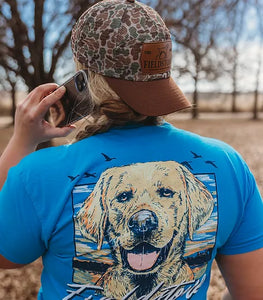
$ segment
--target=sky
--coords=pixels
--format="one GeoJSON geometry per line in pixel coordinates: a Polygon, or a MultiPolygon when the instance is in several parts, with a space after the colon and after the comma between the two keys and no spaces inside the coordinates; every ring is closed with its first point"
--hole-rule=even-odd
{"type": "MultiPolygon", "coordinates": [[[[263,91],[263,50],[258,44],[251,42],[243,42],[239,47],[240,55],[239,59],[240,65],[238,73],[238,89],[242,92],[250,92],[255,90],[255,85],[256,71],[258,67],[258,55],[261,55],[262,59],[262,68],[260,76],[260,84],[259,88],[262,93],[263,91]]],[[[226,76],[210,82],[206,80],[201,80],[198,87],[200,91],[205,92],[217,91],[220,92],[227,92],[227,93],[232,91],[232,82],[230,77],[226,75],[226,76]]],[[[184,92],[192,92],[194,87],[193,86],[193,80],[188,76],[176,77],[176,72],[173,72],[172,75],[175,80],[180,87],[184,92]]]]}
{"type": "MultiPolygon", "coordinates": [[[[255,90],[255,78],[258,61],[258,56],[261,55],[263,63],[263,48],[259,49],[259,42],[255,35],[254,37],[257,25],[256,10],[251,9],[246,12],[245,25],[239,46],[239,60],[240,64],[239,73],[239,79],[238,83],[240,90],[246,92],[255,90]]],[[[231,80],[227,75],[221,78],[212,82],[205,80],[199,81],[199,90],[203,92],[217,91],[224,92],[231,92],[231,80]]],[[[193,80],[188,76],[177,77],[176,72],[172,72],[173,77],[184,92],[193,92],[193,80]]],[[[69,61],[66,66],[61,62],[60,66],[56,72],[57,81],[60,85],[65,78],[63,75],[65,68],[67,73],[70,72],[74,72],[74,65],[69,61]]],[[[55,30],[54,26],[50,26],[50,21],[48,17],[44,17],[44,23],[47,27],[49,31],[49,36],[47,43],[51,44],[57,38],[56,33],[59,30],[55,30]]],[[[24,21],[31,25],[32,25],[32,18],[27,17],[33,12],[32,5],[32,0],[29,5],[23,7],[24,17],[24,21]]],[[[48,0],[45,8],[51,11],[58,3],[54,1],[48,0]]],[[[50,62],[52,53],[48,50],[46,50],[46,59],[47,69],[50,62]]],[[[260,78],[260,89],[263,93],[263,71],[261,71],[260,78]]],[[[179,53],[174,55],[174,60],[182,59],[179,53]]],[[[56,26],[59,26],[58,22],[56,26]]]]}

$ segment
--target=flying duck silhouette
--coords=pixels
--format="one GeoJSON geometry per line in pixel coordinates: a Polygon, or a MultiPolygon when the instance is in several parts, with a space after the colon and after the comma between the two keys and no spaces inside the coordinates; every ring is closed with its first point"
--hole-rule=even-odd
{"type": "Polygon", "coordinates": [[[92,177],[96,178],[96,173],[91,173],[85,172],[83,177],[87,178],[88,177],[92,177]]]}
{"type": "Polygon", "coordinates": [[[81,176],[79,175],[75,176],[68,176],[68,178],[72,181],[74,181],[77,177],[81,176]]]}
{"type": "Polygon", "coordinates": [[[104,156],[105,160],[106,161],[110,161],[114,159],[117,159],[113,157],[112,158],[107,155],[103,153],[100,153],[104,156]]]}
{"type": "Polygon", "coordinates": [[[211,164],[213,167],[218,168],[214,162],[215,161],[205,161],[206,164],[211,164]]]}
{"type": "Polygon", "coordinates": [[[202,158],[202,156],[195,153],[196,152],[190,151],[193,155],[194,157],[193,156],[194,159],[201,158],[202,158]]]}

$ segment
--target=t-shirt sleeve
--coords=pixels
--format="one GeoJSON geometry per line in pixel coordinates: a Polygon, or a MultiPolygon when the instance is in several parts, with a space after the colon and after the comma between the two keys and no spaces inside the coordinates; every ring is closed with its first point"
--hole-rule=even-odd
{"type": "Polygon", "coordinates": [[[255,179],[253,175],[250,171],[247,165],[243,161],[243,182],[239,183],[242,185],[239,204],[240,206],[240,215],[237,223],[229,238],[223,247],[218,250],[219,254],[229,255],[240,254],[253,251],[258,249],[263,248],[263,202],[257,185],[255,179]]]}
{"type": "Polygon", "coordinates": [[[45,246],[41,238],[41,224],[36,210],[30,197],[30,193],[26,189],[26,185],[23,177],[24,175],[22,171],[19,167],[14,167],[9,170],[8,177],[0,193],[0,254],[14,263],[25,264],[32,262],[43,254],[45,250],[45,246]]]}

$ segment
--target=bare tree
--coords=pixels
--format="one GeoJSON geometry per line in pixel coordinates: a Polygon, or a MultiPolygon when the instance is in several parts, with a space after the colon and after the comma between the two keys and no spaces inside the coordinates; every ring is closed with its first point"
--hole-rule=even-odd
{"type": "Polygon", "coordinates": [[[256,69],[255,84],[254,97],[253,114],[253,118],[254,120],[258,119],[258,101],[260,82],[260,75],[262,71],[262,59],[263,39],[263,22],[262,18],[263,12],[263,5],[262,1],[256,0],[255,1],[255,8],[257,12],[257,20],[258,24],[259,40],[258,46],[257,63],[256,69]]]}
{"type": "MultiPolygon", "coordinates": [[[[70,40],[72,26],[83,11],[98,0],[81,0],[65,1],[59,0],[55,1],[43,0],[1,0],[0,5],[0,64],[7,74],[6,79],[11,87],[13,114],[15,107],[15,83],[13,74],[18,78],[20,77],[28,88],[30,90],[41,84],[55,81],[54,76],[55,72],[58,68],[61,57],[68,48],[70,40]]],[[[47,147],[52,144],[48,142],[40,145],[39,148],[47,147]]],[[[66,69],[65,65],[61,67],[66,69]]]]}
{"type": "Polygon", "coordinates": [[[0,89],[1,89],[10,93],[11,97],[12,104],[11,109],[10,115],[12,118],[12,124],[14,124],[15,111],[16,107],[16,91],[17,81],[13,73],[9,71],[7,71],[1,67],[0,70],[1,77],[0,84],[0,89]]]}
{"type": "Polygon", "coordinates": [[[63,53],[67,48],[69,44],[72,25],[79,16],[86,8],[97,1],[93,0],[82,1],[84,0],[65,1],[59,0],[55,1],[39,0],[2,0],[0,3],[0,22],[2,30],[0,41],[0,64],[5,70],[14,72],[18,76],[22,78],[29,89],[30,90],[40,84],[54,81],[54,74],[63,53]]]}
{"type": "Polygon", "coordinates": [[[222,51],[222,63],[224,66],[223,68],[225,72],[224,75],[229,76],[232,84],[232,101],[231,110],[233,113],[237,112],[237,95],[239,90],[238,85],[240,70],[246,67],[241,63],[239,58],[240,54],[239,46],[243,35],[244,29],[244,19],[248,4],[246,0],[240,0],[233,8],[229,13],[229,16],[226,21],[228,25],[227,30],[223,35],[224,41],[224,47],[221,47],[222,51]]]}
{"type": "Polygon", "coordinates": [[[237,4],[239,0],[217,0],[213,1],[207,0],[177,0],[173,1],[163,0],[157,0],[155,8],[164,19],[172,34],[179,54],[175,55],[175,69],[182,75],[188,74],[192,78],[194,87],[193,96],[193,107],[192,118],[198,118],[198,93],[200,80],[204,79],[213,80],[222,74],[221,65],[216,54],[217,46],[221,35],[226,29],[227,24],[225,20],[230,12],[237,4]]]}

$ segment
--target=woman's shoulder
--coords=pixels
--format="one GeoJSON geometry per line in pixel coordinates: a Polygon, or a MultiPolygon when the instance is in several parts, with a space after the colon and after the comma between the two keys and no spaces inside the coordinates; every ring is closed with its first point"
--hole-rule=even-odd
{"type": "Polygon", "coordinates": [[[178,128],[169,123],[166,123],[162,125],[163,130],[165,130],[168,132],[166,134],[167,138],[172,139],[177,143],[180,142],[180,146],[185,147],[191,145],[191,147],[198,147],[206,149],[208,151],[224,152],[235,153],[236,151],[232,146],[224,141],[220,140],[216,138],[206,136],[196,133],[188,131],[187,130],[178,128]]]}

